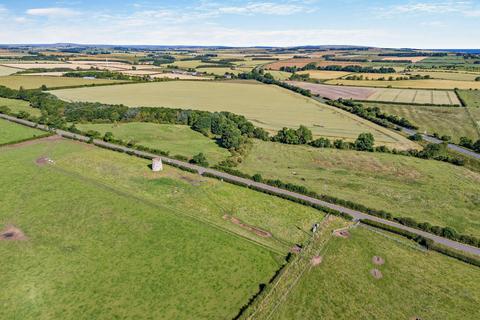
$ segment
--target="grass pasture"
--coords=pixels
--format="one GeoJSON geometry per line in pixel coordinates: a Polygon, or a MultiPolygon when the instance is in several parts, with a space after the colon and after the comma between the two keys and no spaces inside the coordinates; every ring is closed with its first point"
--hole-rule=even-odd
{"type": "Polygon", "coordinates": [[[4,77],[0,77],[0,85],[3,86],[18,90],[21,86],[25,89],[35,89],[40,88],[43,84],[50,88],[72,86],[78,86],[98,84],[110,84],[124,82],[126,81],[109,80],[103,79],[94,79],[72,78],[53,76],[6,76],[4,77]]]}
{"type": "Polygon", "coordinates": [[[370,103],[363,104],[368,107],[379,107],[383,112],[405,118],[418,127],[421,132],[425,131],[429,134],[437,133],[441,135],[448,135],[452,137],[454,142],[458,142],[460,138],[464,136],[469,137],[475,140],[480,138],[477,130],[471,119],[467,109],[462,107],[448,107],[426,106],[400,105],[392,104],[370,103]]]}
{"type": "Polygon", "coordinates": [[[31,115],[36,116],[40,116],[41,114],[40,110],[36,108],[32,108],[28,102],[26,101],[21,100],[17,99],[9,99],[0,97],[0,106],[5,106],[9,108],[11,112],[16,113],[18,113],[22,111],[29,113],[31,115]]]}
{"type": "Polygon", "coordinates": [[[467,107],[474,108],[480,108],[480,90],[460,90],[458,91],[460,96],[464,101],[466,103],[467,107]]]}
{"type": "Polygon", "coordinates": [[[388,154],[359,152],[349,150],[321,149],[305,146],[292,146],[275,143],[258,141],[238,169],[249,174],[260,173],[264,178],[277,179],[308,187],[320,194],[324,194],[359,203],[372,208],[389,212],[397,216],[411,217],[419,221],[427,221],[433,224],[453,227],[458,231],[480,236],[480,174],[467,169],[442,162],[388,154]]]}
{"type": "Polygon", "coordinates": [[[476,78],[480,76],[480,73],[473,73],[454,71],[456,72],[448,71],[435,71],[421,72],[412,71],[406,73],[408,74],[425,76],[427,75],[435,79],[449,80],[460,81],[475,81],[476,78]]]}
{"type": "Polygon", "coordinates": [[[189,174],[167,166],[162,173],[152,173],[148,167],[149,161],[75,142],[57,140],[36,142],[28,145],[0,150],[0,191],[2,195],[1,226],[13,225],[23,231],[27,239],[23,241],[0,241],[0,253],[5,262],[0,277],[2,284],[0,318],[5,319],[92,319],[133,318],[204,319],[233,318],[242,306],[258,289],[258,285],[270,279],[292,243],[305,240],[305,233],[294,226],[306,229],[323,215],[318,211],[250,190],[189,174]],[[234,215],[243,221],[269,231],[275,236],[262,238],[222,218],[224,214],[234,215]],[[35,164],[37,157],[49,157],[55,163],[35,164]]]}
{"type": "Polygon", "coordinates": [[[354,86],[375,87],[383,87],[402,88],[409,89],[407,88],[424,89],[433,89],[452,90],[456,88],[465,90],[472,89],[480,89],[480,82],[476,81],[447,80],[438,79],[416,80],[394,80],[390,81],[374,80],[351,80],[337,79],[328,81],[327,84],[336,85],[354,86]]]}
{"type": "Polygon", "coordinates": [[[480,284],[477,280],[480,276],[480,270],[476,267],[461,262],[434,252],[425,252],[412,248],[415,244],[383,232],[380,234],[361,227],[350,229],[351,237],[347,239],[336,237],[331,238],[322,254],[324,259],[321,264],[308,270],[272,316],[271,319],[422,319],[478,319],[480,315],[479,309],[475,307],[480,303],[480,284]],[[369,272],[376,267],[384,277],[376,280],[369,272]],[[379,256],[386,262],[382,265],[375,265],[372,261],[373,256],[379,256]]]}
{"type": "Polygon", "coordinates": [[[290,127],[295,128],[302,124],[310,128],[316,136],[325,136],[336,138],[355,139],[361,132],[372,132],[378,142],[384,144],[401,148],[409,148],[413,146],[411,142],[398,134],[348,113],[307,98],[276,86],[249,82],[213,82],[191,81],[185,82],[171,81],[167,82],[142,84],[133,84],[125,86],[109,86],[59,90],[51,91],[60,98],[72,101],[95,101],[116,104],[120,103],[131,106],[172,107],[213,111],[228,111],[243,115],[257,125],[271,131],[276,131],[284,127],[290,127]]]}
{"type": "Polygon", "coordinates": [[[8,143],[43,135],[45,134],[45,132],[35,129],[19,125],[3,119],[0,119],[0,145],[6,144],[8,143]]]}
{"type": "Polygon", "coordinates": [[[205,154],[209,163],[213,165],[227,158],[230,154],[227,150],[218,146],[213,140],[206,137],[200,133],[193,130],[189,126],[178,125],[145,123],[122,123],[118,124],[78,124],[77,127],[83,131],[94,130],[103,134],[108,131],[113,133],[114,137],[127,141],[135,141],[137,144],[166,151],[169,151],[170,155],[181,155],[189,158],[201,152],[205,154]]]}

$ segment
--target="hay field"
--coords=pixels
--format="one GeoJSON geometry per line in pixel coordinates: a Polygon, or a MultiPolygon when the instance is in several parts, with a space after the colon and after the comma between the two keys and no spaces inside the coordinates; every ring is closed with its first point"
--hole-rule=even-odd
{"type": "Polygon", "coordinates": [[[112,132],[115,137],[127,141],[135,141],[137,144],[169,152],[170,155],[181,155],[190,158],[198,153],[203,152],[211,165],[215,164],[227,158],[230,154],[227,150],[218,146],[213,139],[209,139],[202,134],[193,130],[189,126],[180,125],[145,123],[121,123],[119,124],[78,124],[77,127],[83,131],[94,130],[103,134],[106,132],[112,132]]]}
{"type": "MultiPolygon", "coordinates": [[[[360,87],[339,85],[328,85],[297,81],[289,81],[289,83],[302,88],[310,90],[313,94],[317,94],[323,97],[335,100],[341,98],[359,100],[394,102],[421,104],[432,104],[461,105],[454,91],[426,90],[403,89],[381,88],[360,87]]],[[[362,82],[360,81],[350,81],[353,82],[362,82]]]]}
{"type": "Polygon", "coordinates": [[[186,319],[197,318],[220,319],[233,318],[239,310],[258,289],[259,284],[267,282],[278,268],[291,243],[305,240],[305,233],[294,226],[306,229],[322,217],[320,212],[257,192],[190,174],[168,167],[162,173],[151,173],[148,161],[74,142],[59,140],[3,149],[0,153],[0,191],[2,195],[1,226],[13,225],[24,233],[26,241],[0,241],[0,253],[5,262],[0,277],[3,288],[0,298],[5,303],[0,310],[0,319],[60,319],[165,318],[186,319]],[[224,219],[226,213],[234,215],[246,223],[268,230],[276,237],[262,238],[224,219]],[[39,157],[47,157],[54,162],[35,164],[39,157]]]}
{"type": "Polygon", "coordinates": [[[18,125],[9,121],[0,118],[0,146],[4,144],[25,139],[31,138],[36,136],[40,136],[45,134],[45,132],[35,129],[18,125]]]}
{"type": "Polygon", "coordinates": [[[217,75],[222,76],[226,73],[232,73],[236,75],[240,74],[241,73],[250,72],[252,68],[243,68],[237,67],[233,69],[227,67],[223,68],[217,67],[219,68],[213,67],[211,68],[197,68],[196,71],[199,72],[205,72],[205,73],[217,75]]]}
{"type": "Polygon", "coordinates": [[[441,135],[448,135],[452,137],[454,142],[458,143],[461,136],[469,137],[475,140],[480,138],[479,134],[470,117],[466,108],[460,107],[456,107],[418,106],[375,103],[365,103],[365,107],[379,107],[383,112],[405,118],[412,122],[415,125],[419,127],[419,131],[423,132],[425,131],[429,134],[437,133],[441,135]]]}
{"type": "Polygon", "coordinates": [[[21,86],[25,89],[33,89],[40,88],[43,84],[50,88],[72,86],[78,86],[98,84],[108,84],[121,83],[126,81],[109,80],[103,79],[93,79],[73,78],[53,76],[7,76],[3,77],[0,77],[0,85],[8,87],[14,89],[19,89],[21,86]]]}
{"type": "Polygon", "coordinates": [[[36,108],[32,108],[29,103],[29,102],[17,99],[9,99],[0,97],[0,106],[7,106],[10,110],[11,112],[18,113],[22,111],[29,113],[31,115],[36,116],[40,116],[41,114],[40,110],[36,108]]]}
{"type": "Polygon", "coordinates": [[[7,76],[15,73],[21,70],[18,69],[9,67],[2,65],[0,65],[0,76],[7,76]]]}
{"type": "Polygon", "coordinates": [[[51,92],[62,99],[74,101],[95,101],[133,106],[172,107],[213,111],[228,111],[243,115],[257,125],[271,131],[276,131],[284,127],[290,127],[295,128],[302,124],[310,128],[316,136],[325,136],[336,138],[355,139],[361,132],[372,132],[379,143],[402,148],[411,148],[413,143],[398,134],[348,113],[276,86],[249,82],[215,82],[193,81],[183,82],[171,81],[158,83],[134,84],[120,87],[116,86],[106,86],[95,88],[85,88],[58,90],[51,92]]]}
{"type": "Polygon", "coordinates": [[[414,243],[384,232],[378,233],[362,227],[350,229],[351,237],[346,239],[332,236],[322,252],[323,260],[321,264],[308,270],[270,319],[324,319],[328,320],[349,319],[475,319],[480,318],[480,311],[477,307],[480,302],[480,269],[434,252],[423,252],[415,248],[414,243]],[[383,278],[375,279],[370,273],[373,268],[380,270],[383,278]],[[382,265],[375,265],[372,260],[375,255],[384,260],[382,265]]]}
{"type": "Polygon", "coordinates": [[[350,74],[349,72],[335,71],[314,70],[310,70],[306,71],[302,71],[297,73],[300,74],[309,74],[311,79],[326,80],[341,78],[350,74]]]}
{"type": "Polygon", "coordinates": [[[427,221],[432,224],[453,227],[458,231],[480,236],[480,174],[465,168],[437,161],[389,154],[360,152],[348,150],[320,149],[304,146],[293,146],[261,141],[255,143],[253,148],[238,169],[249,174],[261,173],[264,178],[279,179],[283,181],[305,186],[319,193],[324,194],[359,203],[378,210],[385,210],[397,216],[411,217],[419,221],[427,221]]]}
{"type": "Polygon", "coordinates": [[[327,82],[328,84],[337,85],[355,86],[376,87],[383,87],[404,88],[427,89],[445,89],[443,90],[459,88],[460,89],[480,89],[480,81],[471,81],[449,80],[434,79],[426,80],[395,80],[391,81],[369,80],[350,80],[338,79],[336,80],[331,80],[327,82]]]}

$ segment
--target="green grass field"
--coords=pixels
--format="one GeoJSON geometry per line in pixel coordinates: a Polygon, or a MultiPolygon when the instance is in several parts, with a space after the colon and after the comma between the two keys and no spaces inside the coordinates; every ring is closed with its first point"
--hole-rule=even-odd
{"type": "Polygon", "coordinates": [[[338,85],[355,86],[378,87],[406,88],[427,89],[453,89],[457,88],[460,89],[480,89],[480,82],[476,81],[469,81],[447,80],[436,79],[428,80],[397,80],[391,81],[369,80],[349,80],[337,79],[335,80],[331,80],[326,83],[331,84],[338,85]]]}
{"type": "Polygon", "coordinates": [[[454,142],[459,142],[460,137],[466,136],[476,140],[480,138],[477,130],[468,113],[467,109],[462,107],[438,107],[388,104],[374,103],[363,103],[367,107],[379,107],[385,113],[399,116],[407,119],[419,128],[421,132],[425,131],[429,134],[437,133],[441,135],[447,135],[451,136],[454,142]]]}
{"type": "Polygon", "coordinates": [[[21,140],[43,135],[45,134],[45,132],[35,129],[19,125],[3,119],[0,119],[0,146],[7,143],[21,140]]]}
{"type": "Polygon", "coordinates": [[[390,235],[386,237],[364,228],[350,229],[351,238],[347,239],[332,237],[322,253],[323,261],[319,266],[309,269],[274,313],[271,319],[415,319],[431,320],[438,319],[479,319],[480,309],[476,306],[480,305],[480,270],[476,267],[469,265],[433,252],[423,252],[413,248],[403,239],[397,242],[397,238],[390,235]],[[369,273],[374,267],[382,271],[383,279],[374,279],[369,273]],[[373,256],[378,256],[386,260],[383,265],[377,266],[372,263],[373,256]]]}
{"type": "Polygon", "coordinates": [[[349,72],[335,71],[314,70],[310,70],[306,71],[297,72],[300,74],[309,74],[311,79],[325,80],[336,79],[350,74],[349,72]]]}
{"type": "Polygon", "coordinates": [[[261,173],[264,178],[277,179],[305,186],[319,193],[353,201],[375,209],[388,211],[397,216],[413,217],[418,221],[427,221],[433,224],[453,227],[460,232],[480,236],[480,174],[467,169],[442,162],[388,154],[359,152],[346,150],[320,149],[303,146],[290,146],[277,143],[263,142],[258,141],[238,169],[249,174],[261,173]]]}
{"type": "Polygon", "coordinates": [[[455,71],[457,72],[445,71],[437,71],[419,72],[414,71],[410,72],[407,72],[408,74],[425,76],[428,75],[432,78],[437,79],[449,80],[464,81],[475,81],[476,78],[480,76],[480,73],[473,73],[461,72],[455,71]]]}
{"type": "Polygon", "coordinates": [[[402,148],[409,148],[413,146],[411,142],[398,134],[348,113],[273,85],[266,85],[249,82],[212,82],[190,81],[186,82],[171,81],[159,83],[135,84],[125,86],[106,86],[94,88],[82,88],[51,91],[61,99],[77,101],[96,101],[115,104],[120,103],[131,106],[172,107],[213,111],[228,111],[246,116],[254,124],[271,131],[276,131],[284,127],[290,127],[295,128],[303,124],[310,128],[315,136],[324,136],[354,140],[361,132],[371,132],[379,143],[402,148]]]}
{"type": "Polygon", "coordinates": [[[108,131],[113,133],[115,137],[127,141],[135,141],[137,144],[165,151],[169,151],[169,155],[182,155],[190,158],[198,153],[202,152],[206,155],[208,162],[212,165],[226,159],[230,154],[227,150],[218,146],[215,141],[206,137],[200,133],[193,130],[188,126],[164,124],[142,123],[124,123],[122,124],[80,124],[76,126],[82,131],[95,130],[103,134],[108,131]]]}
{"type": "Polygon", "coordinates": [[[121,82],[116,80],[94,79],[72,78],[53,76],[5,76],[0,78],[0,86],[5,86],[14,89],[19,89],[21,86],[25,89],[34,89],[39,88],[43,85],[45,85],[49,88],[59,87],[74,86],[88,85],[95,84],[105,84],[116,83],[121,82]]]}
{"type": "Polygon", "coordinates": [[[40,110],[36,108],[32,108],[28,102],[26,101],[15,99],[9,99],[0,97],[0,106],[6,106],[9,108],[11,112],[17,113],[23,111],[28,113],[31,115],[36,116],[40,116],[41,114],[40,110]]]}
{"type": "Polygon", "coordinates": [[[163,172],[153,174],[148,167],[149,161],[75,142],[59,140],[34,142],[26,146],[0,149],[0,191],[2,195],[1,226],[12,225],[22,230],[28,240],[22,241],[0,241],[0,253],[4,262],[0,278],[2,285],[0,319],[68,319],[159,318],[180,319],[203,318],[232,318],[257,290],[260,283],[268,281],[293,243],[304,241],[309,226],[323,217],[319,211],[243,188],[180,171],[167,166],[163,172]],[[272,238],[263,238],[222,218],[227,213],[245,222],[273,233],[272,238]],[[55,163],[35,164],[38,157],[49,157],[55,163]]]}
{"type": "Polygon", "coordinates": [[[467,106],[473,108],[480,108],[480,90],[460,90],[459,93],[460,97],[464,100],[467,106]]]}

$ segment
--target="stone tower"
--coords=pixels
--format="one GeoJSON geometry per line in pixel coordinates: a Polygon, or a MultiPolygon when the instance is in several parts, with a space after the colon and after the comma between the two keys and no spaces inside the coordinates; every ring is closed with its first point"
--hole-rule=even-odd
{"type": "Polygon", "coordinates": [[[152,171],[156,172],[161,171],[163,170],[163,166],[161,158],[153,158],[152,161],[152,171]]]}

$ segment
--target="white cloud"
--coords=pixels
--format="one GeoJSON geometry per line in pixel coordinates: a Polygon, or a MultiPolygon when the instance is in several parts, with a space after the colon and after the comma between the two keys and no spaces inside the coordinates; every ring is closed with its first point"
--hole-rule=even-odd
{"type": "Polygon", "coordinates": [[[312,9],[305,7],[301,5],[291,3],[281,4],[266,2],[261,3],[248,3],[242,6],[230,6],[220,7],[217,9],[219,13],[224,14],[240,14],[253,15],[257,14],[272,15],[289,15],[304,12],[312,12],[312,9]]]}
{"type": "Polygon", "coordinates": [[[37,8],[27,9],[26,14],[33,16],[58,17],[71,17],[79,14],[79,12],[73,10],[68,8],[55,7],[51,7],[49,8],[37,8]]]}
{"type": "Polygon", "coordinates": [[[408,14],[446,14],[457,13],[469,17],[480,16],[480,9],[477,8],[474,2],[470,1],[435,1],[431,2],[409,2],[404,4],[400,4],[378,9],[380,13],[385,16],[408,14]]]}

